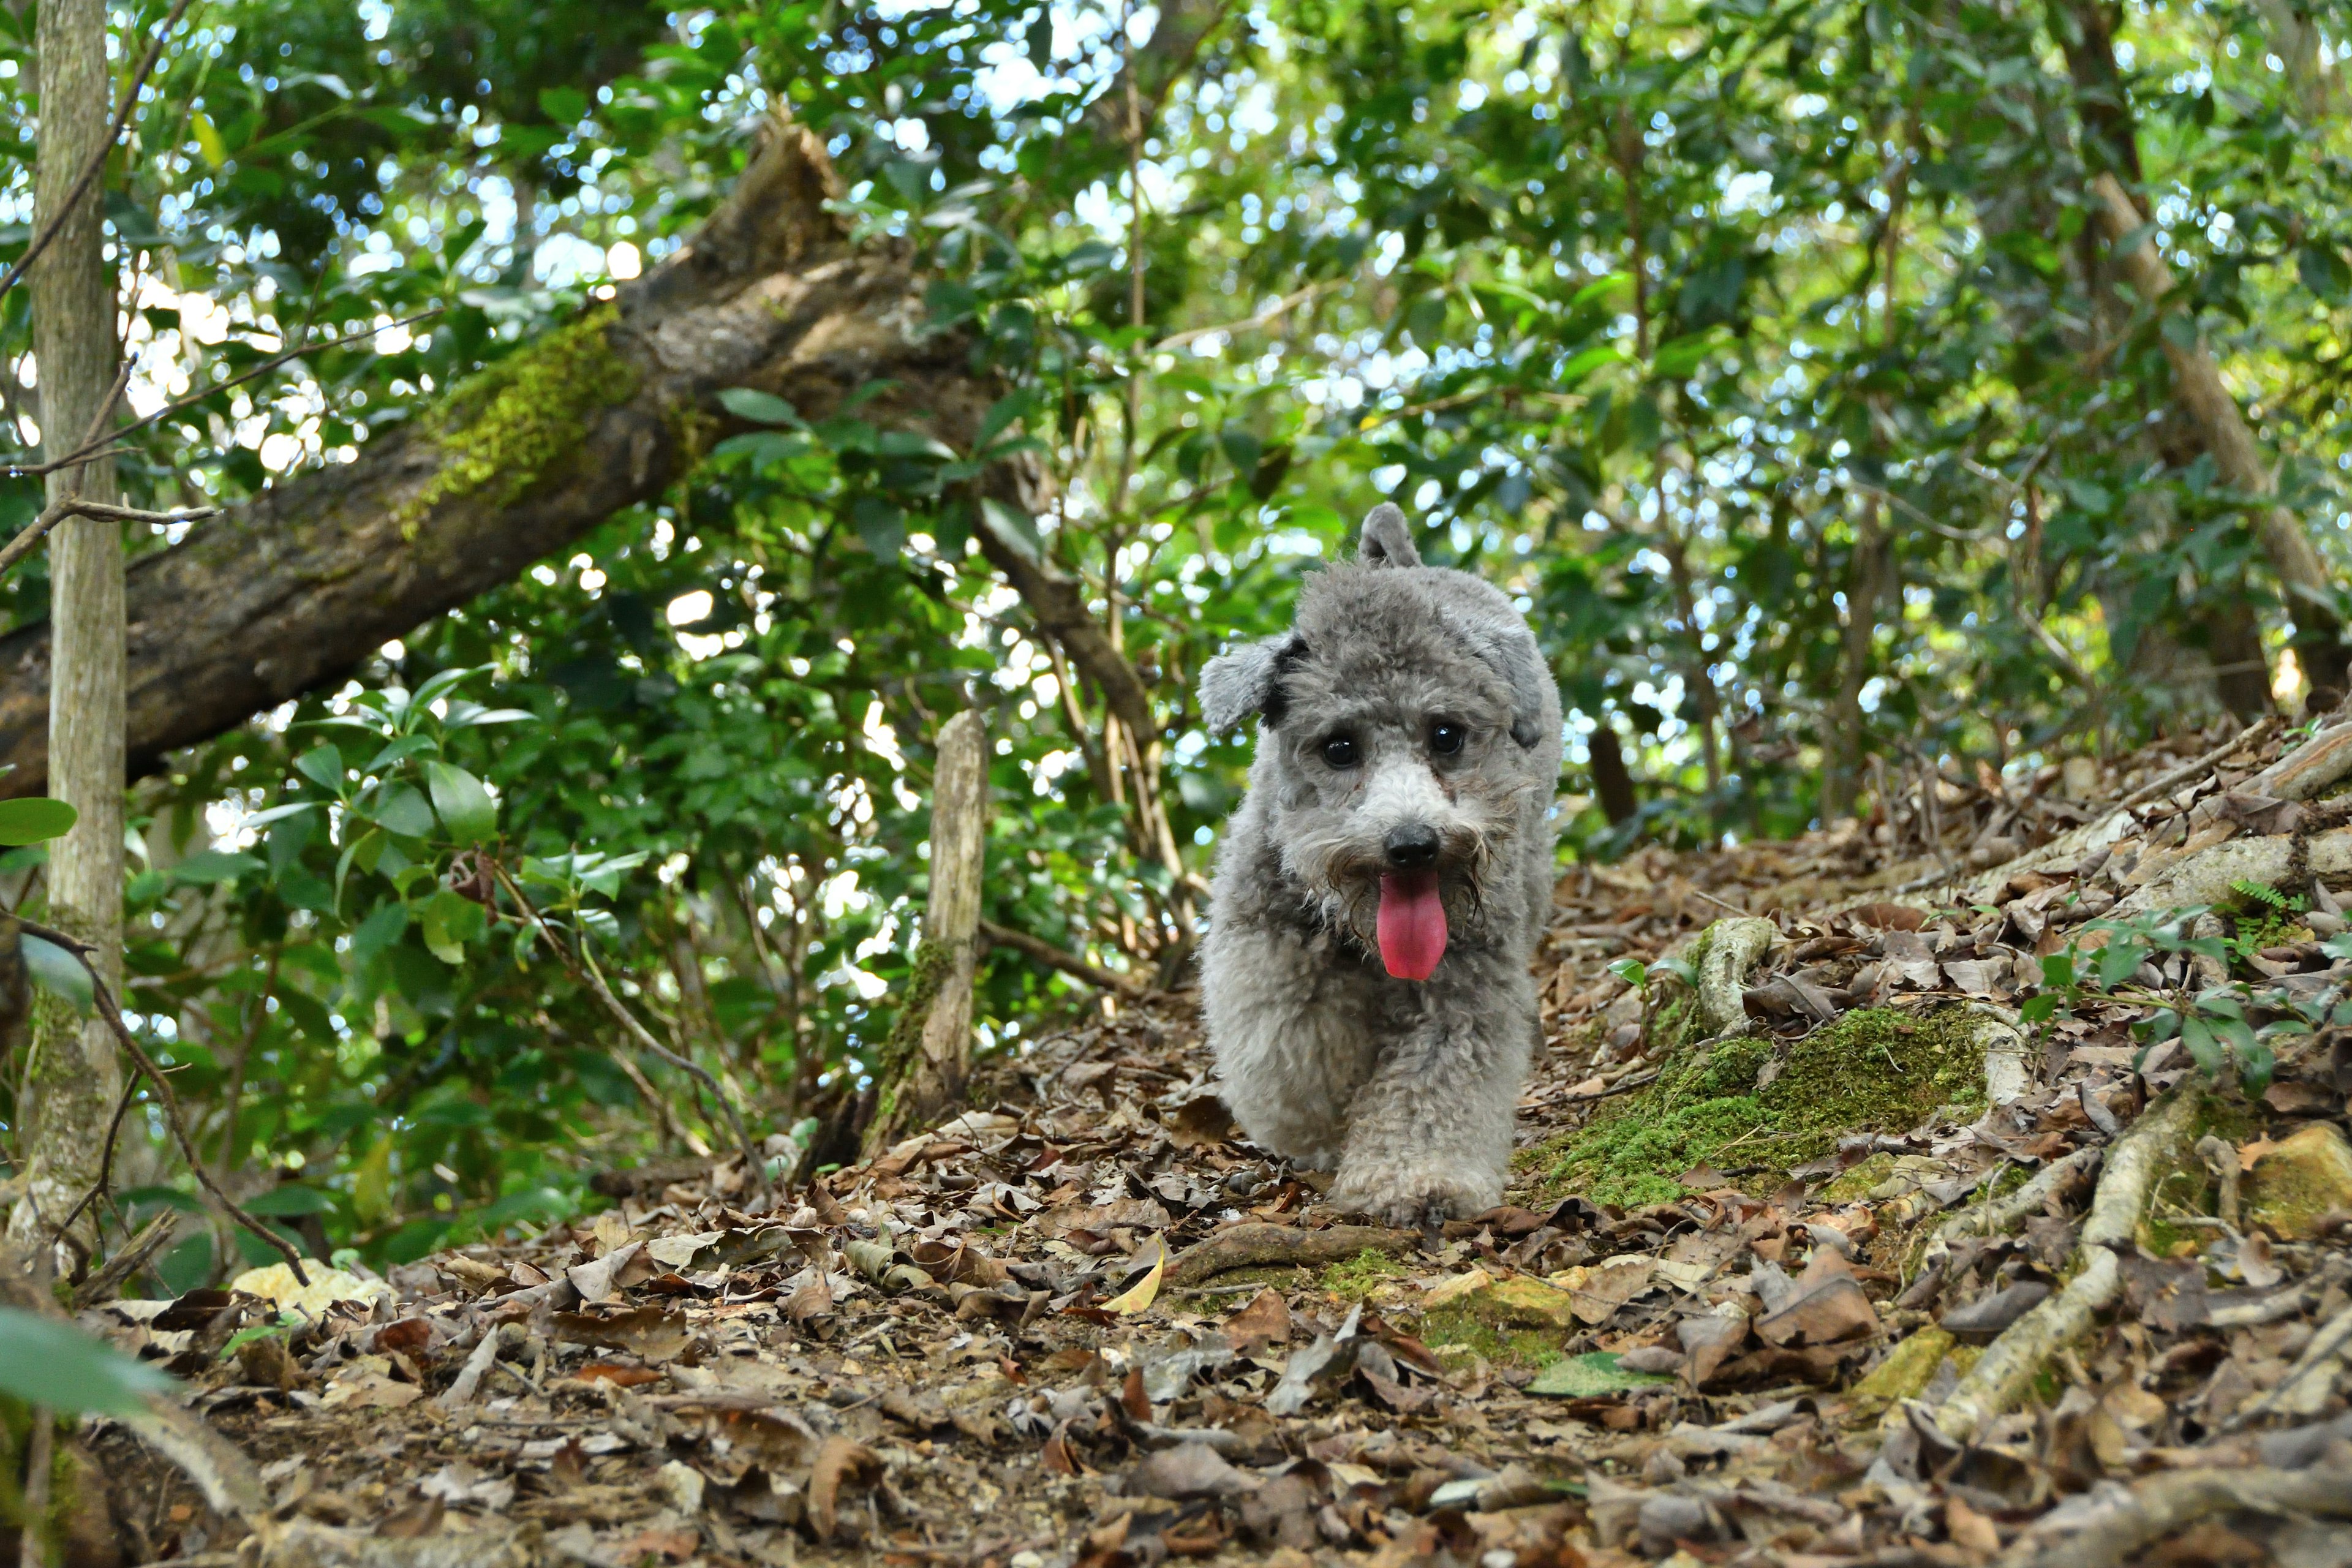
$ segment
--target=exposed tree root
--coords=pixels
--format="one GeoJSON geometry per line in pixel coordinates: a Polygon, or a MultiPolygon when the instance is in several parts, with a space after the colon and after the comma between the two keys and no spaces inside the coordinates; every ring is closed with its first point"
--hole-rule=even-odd
{"type": "Polygon", "coordinates": [[[2067,1540],[2035,1552],[2024,1542],[2001,1561],[2017,1568],[2109,1568],[2137,1560],[2142,1549],[2179,1528],[2215,1514],[2241,1510],[2266,1513],[2294,1512],[2340,1518],[2352,1517],[2352,1470],[2338,1468],[2288,1470],[2267,1468],[2185,1469],[2154,1477],[2134,1487],[2126,1499],[2095,1516],[2067,1540]]]}
{"type": "Polygon", "coordinates": [[[1698,1022],[1706,1034],[1745,1033],[1749,1025],[1744,1003],[1745,975],[1780,937],[1778,926],[1770,921],[1745,916],[1717,921],[1701,935],[1701,955],[1696,964],[1696,1001],[1698,1022]]]}
{"type": "Polygon", "coordinates": [[[1337,1226],[1317,1231],[1265,1223],[1237,1225],[1217,1232],[1180,1258],[1168,1275],[1171,1285],[1194,1284],[1222,1273],[1245,1268],[1273,1265],[1314,1266],[1348,1261],[1368,1249],[1394,1254],[1413,1249],[1423,1239],[1417,1231],[1362,1226],[1337,1226]]]}
{"type": "Polygon", "coordinates": [[[1930,1265],[1949,1252],[1953,1240],[1968,1237],[1990,1237],[2007,1234],[2041,1211],[2052,1195],[2079,1175],[2085,1175],[2100,1167],[2105,1151],[2088,1147],[2048,1163],[2028,1182],[2005,1196],[1990,1199],[1950,1215],[1937,1227],[1921,1253],[1922,1265],[1930,1265]]]}
{"type": "Polygon", "coordinates": [[[1933,1415],[1939,1430],[1956,1442],[1968,1442],[1993,1417],[2014,1406],[2060,1349],[2088,1333],[2097,1314],[2114,1303],[2121,1289],[2121,1272],[2116,1250],[2133,1247],[2135,1231],[2156,1179],[2188,1157],[2201,1095],[2191,1079],[2158,1099],[2110,1149],[2075,1254],[2076,1274],[2065,1288],[2004,1330],[1933,1415]]]}

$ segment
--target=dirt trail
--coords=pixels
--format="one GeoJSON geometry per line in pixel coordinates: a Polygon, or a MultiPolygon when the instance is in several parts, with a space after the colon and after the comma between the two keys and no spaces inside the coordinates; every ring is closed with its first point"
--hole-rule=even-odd
{"type": "Polygon", "coordinates": [[[2352,867],[2332,789],[2352,763],[2352,727],[2312,734],[2191,737],[2105,775],[1924,780],[1891,818],[1720,853],[1643,853],[1566,877],[1542,962],[1548,1044],[1522,1102],[1518,1177],[1506,1207],[1431,1236],[1357,1226],[1318,1204],[1319,1184],[1234,1142],[1184,994],[1083,1016],[992,1069],[980,1109],[775,1205],[753,1205],[735,1166],[662,1185],[522,1247],[467,1249],[348,1285],[299,1330],[222,1349],[269,1308],[251,1293],[112,1304],[84,1320],[193,1378],[196,1408],[260,1465],[268,1518],[225,1520],[117,1432],[101,1435],[141,1554],[204,1560],[260,1526],[267,1562],[1151,1564],[1171,1555],[1272,1563],[2352,1563],[2352,1426],[2342,1391],[2352,1352],[2352,1153],[2342,1135],[2352,1020],[2332,878],[2352,867]],[[2218,875],[2229,898],[2194,926],[2102,924],[2218,875]]]}

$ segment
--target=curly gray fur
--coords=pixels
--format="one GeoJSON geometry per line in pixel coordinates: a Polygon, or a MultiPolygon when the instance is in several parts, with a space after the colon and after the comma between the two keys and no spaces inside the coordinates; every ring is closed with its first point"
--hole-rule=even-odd
{"type": "Polygon", "coordinates": [[[1552,811],[1561,752],[1561,710],[1557,689],[1526,621],[1496,588],[1467,574],[1422,565],[1402,512],[1383,504],[1363,524],[1359,561],[1321,571],[1303,588],[1291,632],[1226,652],[1202,671],[1203,715],[1219,729],[1259,719],[1249,794],[1230,820],[1220,853],[1203,958],[1204,1019],[1227,1102],[1253,1141],[1307,1166],[1337,1170],[1333,1202],[1395,1223],[1418,1224],[1475,1213],[1499,1202],[1507,1170],[1514,1111],[1538,1026],[1529,963],[1549,911],[1555,868],[1552,811]],[[1400,830],[1434,835],[1437,881],[1449,928],[1444,957],[1424,982],[1393,977],[1381,959],[1375,932],[1381,885],[1400,830]],[[1324,748],[1336,736],[1356,743],[1352,765],[1332,766],[1324,748]],[[1432,739],[1441,722],[1463,731],[1461,750],[1444,754],[1432,739]]]}

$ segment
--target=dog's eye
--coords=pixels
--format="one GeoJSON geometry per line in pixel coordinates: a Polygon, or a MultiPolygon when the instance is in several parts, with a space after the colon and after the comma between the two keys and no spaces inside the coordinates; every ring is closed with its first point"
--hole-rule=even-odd
{"type": "Polygon", "coordinates": [[[1351,736],[1336,736],[1325,741],[1320,752],[1327,765],[1336,769],[1343,769],[1354,767],[1360,760],[1358,744],[1351,736]]]}
{"type": "Polygon", "coordinates": [[[1451,723],[1441,722],[1433,727],[1430,737],[1430,745],[1433,752],[1440,755],[1453,755],[1461,752],[1466,742],[1466,730],[1462,726],[1451,723]]]}

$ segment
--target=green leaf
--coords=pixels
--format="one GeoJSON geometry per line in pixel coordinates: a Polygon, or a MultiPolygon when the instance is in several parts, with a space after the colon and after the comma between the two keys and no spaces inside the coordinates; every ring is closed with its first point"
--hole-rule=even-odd
{"type": "Polygon", "coordinates": [[[332,1206],[331,1198],[316,1189],[295,1183],[287,1183],[269,1189],[246,1201],[244,1205],[250,1213],[268,1216],[293,1216],[329,1212],[332,1206]]]}
{"type": "Polygon", "coordinates": [[[2142,942],[2123,940],[2119,933],[2098,952],[2097,968],[2102,985],[2110,990],[2133,974],[2148,955],[2149,948],[2142,942]]]}
{"type": "Polygon", "coordinates": [[[28,1404],[45,1405],[56,1411],[127,1416],[140,1413],[147,1396],[173,1389],[173,1381],[160,1370],[118,1352],[76,1327],[14,1308],[0,1307],[0,1389],[28,1404]]]}
{"type": "Polygon", "coordinates": [[[479,844],[496,837],[497,805],[479,779],[467,771],[439,761],[427,761],[424,765],[433,804],[453,840],[461,845],[479,844]]]}
{"type": "Polygon", "coordinates": [[[1598,1352],[1562,1359],[1542,1371],[1528,1387],[1528,1393],[1570,1397],[1591,1397],[1672,1384],[1675,1380],[1672,1376],[1633,1372],[1622,1367],[1619,1353],[1598,1352]]]}
{"type": "Polygon", "coordinates": [[[345,779],[346,765],[339,750],[332,743],[323,743],[297,758],[293,764],[296,771],[310,781],[341,795],[345,779]]]}
{"type": "Polygon", "coordinates": [[[1557,380],[1561,386],[1571,386],[1602,366],[1622,363],[1627,357],[1620,346],[1611,343],[1588,349],[1575,355],[1560,369],[1557,380]]]}
{"type": "Polygon", "coordinates": [[[992,498],[984,498],[981,504],[987,526],[1001,538],[1023,551],[1034,560],[1043,561],[1045,546],[1032,517],[992,498]]]}
{"type": "Polygon", "coordinates": [[[586,116],[588,100],[584,91],[575,87],[562,86],[542,89],[538,96],[539,106],[551,121],[559,126],[571,127],[586,116]]]}
{"type": "Polygon", "coordinates": [[[870,553],[879,560],[895,559],[902,553],[906,546],[907,531],[904,510],[895,504],[876,496],[861,496],[852,504],[852,515],[857,534],[870,553]]]}
{"type": "Polygon", "coordinates": [[[425,903],[421,925],[424,942],[434,956],[455,967],[465,963],[464,944],[480,936],[488,925],[486,912],[481,905],[445,888],[425,903]]]}
{"type": "Polygon", "coordinates": [[[0,846],[22,846],[61,837],[72,828],[79,817],[76,809],[68,803],[45,797],[26,797],[0,801],[0,846]]]}
{"type": "Polygon", "coordinates": [[[251,854],[206,849],[192,856],[170,869],[173,879],[186,886],[208,886],[232,882],[246,872],[263,869],[265,862],[251,854]]]}
{"type": "Polygon", "coordinates": [[[882,455],[890,456],[930,458],[944,461],[953,461],[959,454],[929,435],[910,431],[885,431],[878,437],[877,448],[882,455]]]}
{"type": "Polygon", "coordinates": [[[795,407],[788,401],[772,394],[747,388],[730,388],[717,394],[720,404],[738,417],[760,424],[805,427],[795,407]]]}
{"type": "Polygon", "coordinates": [[[409,924],[408,910],[399,902],[387,902],[371,912],[353,931],[352,952],[355,965],[363,969],[404,935],[409,924]]]}
{"type": "Polygon", "coordinates": [[[379,789],[374,799],[359,812],[391,833],[411,838],[421,838],[432,833],[436,819],[424,796],[410,784],[400,784],[379,789]]]}
{"type": "Polygon", "coordinates": [[[86,1014],[95,1007],[95,996],[89,974],[76,955],[44,939],[27,934],[20,936],[21,952],[31,978],[38,985],[68,999],[86,1014]]]}

